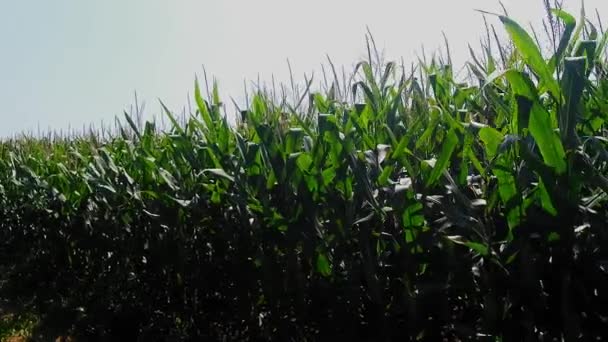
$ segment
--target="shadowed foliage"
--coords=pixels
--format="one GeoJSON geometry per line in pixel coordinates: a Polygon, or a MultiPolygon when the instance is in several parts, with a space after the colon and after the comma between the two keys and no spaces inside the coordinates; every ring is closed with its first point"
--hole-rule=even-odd
{"type": "Polygon", "coordinates": [[[153,122],[137,123],[128,114],[114,135],[89,134],[77,137],[26,137],[0,142],[0,262],[8,268],[3,295],[28,300],[44,326],[91,341],[263,340],[472,341],[513,341],[594,340],[608,337],[608,258],[607,153],[608,87],[606,55],[607,32],[582,16],[578,19],[561,9],[548,7],[549,52],[542,50],[534,37],[506,15],[497,15],[510,40],[500,43],[490,25],[480,53],[471,55],[467,78],[454,75],[448,52],[410,67],[381,61],[370,38],[369,59],[358,64],[351,78],[339,77],[331,62],[321,91],[314,91],[309,78],[303,91],[292,86],[293,101],[288,101],[284,91],[257,89],[233,124],[226,119],[217,86],[195,87],[195,112],[180,119],[163,106],[170,128],[160,131],[153,122]]]}

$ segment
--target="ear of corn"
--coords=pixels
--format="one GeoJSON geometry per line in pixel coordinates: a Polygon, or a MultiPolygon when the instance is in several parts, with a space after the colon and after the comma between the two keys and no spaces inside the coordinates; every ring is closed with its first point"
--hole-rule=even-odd
{"type": "Polygon", "coordinates": [[[113,136],[44,137],[11,139],[0,143],[0,258],[11,274],[3,292],[34,299],[34,309],[44,314],[61,312],[65,325],[88,337],[129,336],[193,339],[250,338],[289,340],[340,338],[379,340],[433,340],[493,336],[498,340],[543,340],[605,337],[607,320],[608,250],[606,190],[608,87],[606,49],[607,36],[562,10],[552,10],[557,19],[551,29],[558,33],[550,59],[544,56],[534,39],[514,20],[499,15],[511,41],[485,41],[480,56],[473,52],[466,79],[454,75],[450,58],[433,58],[410,70],[393,63],[384,63],[370,50],[370,60],[359,63],[350,81],[340,81],[332,64],[327,92],[313,92],[313,79],[307,79],[303,93],[292,86],[295,99],[291,104],[263,88],[254,93],[235,124],[227,120],[216,82],[206,98],[196,80],[194,96],[197,112],[181,119],[161,104],[171,127],[160,131],[151,121],[142,125],[128,115],[113,136]],[[499,55],[493,55],[490,46],[497,46],[499,55]]]}

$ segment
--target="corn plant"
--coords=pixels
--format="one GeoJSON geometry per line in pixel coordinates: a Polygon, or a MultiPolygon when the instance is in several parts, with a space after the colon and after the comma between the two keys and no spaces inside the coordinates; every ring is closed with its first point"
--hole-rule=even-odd
{"type": "Polygon", "coordinates": [[[510,39],[501,43],[494,27],[489,25],[479,53],[472,49],[467,78],[455,75],[449,49],[410,68],[380,59],[371,36],[368,41],[369,59],[358,63],[351,77],[339,77],[331,61],[325,77],[325,91],[315,91],[312,79],[306,79],[304,92],[293,87],[293,102],[265,89],[256,89],[233,123],[228,120],[217,84],[194,83],[194,113],[181,119],[161,104],[170,127],[162,131],[152,121],[141,124],[127,113],[112,135],[24,137],[0,142],[0,260],[9,270],[2,292],[31,299],[32,307],[50,325],[90,339],[233,340],[424,340],[569,341],[607,338],[608,238],[606,227],[608,87],[606,48],[608,34],[581,13],[579,20],[559,7],[548,8],[549,54],[532,35],[506,14],[483,14],[500,22],[510,39]]]}

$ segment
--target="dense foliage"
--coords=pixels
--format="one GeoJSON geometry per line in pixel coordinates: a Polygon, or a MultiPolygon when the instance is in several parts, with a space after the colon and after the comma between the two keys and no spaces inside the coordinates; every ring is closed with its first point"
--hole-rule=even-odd
{"type": "Polygon", "coordinates": [[[22,138],[0,142],[0,263],[10,270],[3,293],[29,299],[43,322],[91,340],[329,340],[465,340],[514,341],[592,340],[608,337],[608,250],[607,161],[608,82],[606,56],[607,34],[587,21],[553,8],[546,26],[552,51],[542,52],[537,41],[508,16],[498,16],[511,40],[501,44],[491,27],[480,54],[472,55],[465,81],[454,76],[449,54],[422,62],[411,70],[376,59],[372,43],[369,60],[359,63],[351,79],[341,80],[331,65],[325,91],[312,91],[312,79],[293,102],[263,88],[254,93],[235,125],[226,120],[216,85],[203,96],[197,82],[195,93],[196,112],[181,122],[165,109],[172,128],[159,131],[151,121],[139,126],[128,116],[119,133],[110,138],[91,135],[72,138],[22,138]]]}

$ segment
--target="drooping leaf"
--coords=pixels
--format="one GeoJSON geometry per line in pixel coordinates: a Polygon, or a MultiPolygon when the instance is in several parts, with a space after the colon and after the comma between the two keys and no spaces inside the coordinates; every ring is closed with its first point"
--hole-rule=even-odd
{"type": "Polygon", "coordinates": [[[231,182],[234,182],[234,177],[228,174],[224,169],[218,168],[212,168],[210,169],[206,169],[202,171],[205,173],[209,173],[218,177],[223,178],[231,182]]]}
{"type": "Polygon", "coordinates": [[[450,162],[450,158],[458,143],[458,137],[452,128],[448,133],[442,144],[442,149],[439,158],[434,166],[428,179],[427,178],[426,186],[432,185],[438,180],[441,175],[447,168],[450,162]]]}
{"type": "Polygon", "coordinates": [[[552,124],[549,112],[537,102],[534,102],[531,109],[530,114],[529,129],[539,148],[542,156],[546,164],[554,168],[559,175],[565,172],[567,167],[565,157],[565,152],[560,137],[552,128],[552,124]]]}
{"type": "Polygon", "coordinates": [[[173,175],[169,172],[163,168],[159,168],[158,171],[159,174],[164,181],[171,189],[175,191],[179,189],[179,186],[177,185],[177,181],[173,175]]]}
{"type": "Polygon", "coordinates": [[[538,47],[534,41],[530,36],[518,23],[506,16],[499,16],[516,48],[526,62],[527,65],[538,75],[542,85],[548,89],[552,93],[554,97],[559,97],[560,94],[558,86],[538,47]]]}
{"type": "Polygon", "coordinates": [[[562,9],[552,9],[551,12],[564,22],[564,30],[561,37],[559,44],[556,50],[549,63],[549,71],[554,72],[557,66],[561,61],[565,54],[567,48],[570,43],[571,38],[573,33],[576,26],[576,19],[570,14],[562,9]]]}

